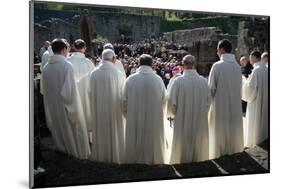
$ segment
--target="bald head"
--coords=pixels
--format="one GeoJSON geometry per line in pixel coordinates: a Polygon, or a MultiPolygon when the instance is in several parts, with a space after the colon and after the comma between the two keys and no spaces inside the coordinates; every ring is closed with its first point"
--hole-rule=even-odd
{"type": "Polygon", "coordinates": [[[183,64],[186,69],[191,69],[195,67],[196,65],[196,60],[194,56],[190,55],[186,55],[185,57],[184,55],[182,62],[183,64]]]}
{"type": "Polygon", "coordinates": [[[115,58],[116,60],[115,55],[115,54],[113,50],[109,49],[105,49],[104,51],[103,49],[102,56],[102,60],[105,61],[111,61],[109,62],[115,63],[115,58]]]}

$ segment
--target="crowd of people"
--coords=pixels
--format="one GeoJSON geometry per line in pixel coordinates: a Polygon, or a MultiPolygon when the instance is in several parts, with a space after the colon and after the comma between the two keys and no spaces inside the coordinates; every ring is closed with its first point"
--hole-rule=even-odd
{"type": "Polygon", "coordinates": [[[57,149],[63,152],[81,159],[89,159],[100,162],[160,164],[167,163],[186,163],[206,160],[243,151],[244,147],[252,147],[260,143],[268,138],[268,52],[262,54],[258,51],[254,51],[247,57],[241,57],[240,62],[241,66],[237,63],[235,57],[232,53],[232,44],[227,40],[218,41],[217,52],[220,60],[214,63],[207,80],[196,72],[196,57],[190,54],[186,55],[182,58],[167,55],[163,56],[162,46],[139,45],[133,46],[122,46],[108,43],[103,46],[101,57],[93,62],[85,57],[86,47],[85,41],[79,39],[74,42],[73,51],[65,39],[56,38],[51,43],[47,44],[43,53],[41,66],[42,76],[41,82],[47,125],[51,132],[57,149]],[[170,160],[165,160],[166,149],[164,121],[173,119],[173,129],[172,150],[170,160]],[[243,125],[241,100],[248,103],[246,111],[246,124],[243,125]],[[157,54],[159,48],[161,53],[157,54]]]}
{"type": "MultiPolygon", "coordinates": [[[[174,43],[170,43],[161,38],[157,39],[153,38],[149,38],[137,43],[128,44],[126,43],[116,43],[112,44],[115,53],[118,58],[122,63],[127,77],[135,72],[138,67],[138,59],[141,54],[150,54],[153,58],[153,69],[155,73],[162,77],[166,87],[168,85],[169,81],[173,76],[174,70],[179,70],[183,71],[182,62],[183,56],[187,54],[188,50],[187,44],[182,45],[174,43]]],[[[86,57],[93,61],[96,66],[101,62],[101,55],[103,50],[103,46],[99,44],[97,47],[96,53],[94,49],[95,56],[90,56],[86,51],[86,57]]],[[[40,57],[42,57],[42,62],[45,62],[43,54],[50,45],[50,41],[46,41],[43,46],[40,50],[40,57]]],[[[71,47],[70,49],[70,53],[75,52],[75,48],[71,47]]],[[[39,57],[36,58],[39,59],[39,57]]]]}

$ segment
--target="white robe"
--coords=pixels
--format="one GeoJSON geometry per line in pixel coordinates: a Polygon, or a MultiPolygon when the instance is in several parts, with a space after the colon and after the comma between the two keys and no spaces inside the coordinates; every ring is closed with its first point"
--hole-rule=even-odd
{"type": "Polygon", "coordinates": [[[167,92],[168,94],[170,90],[172,85],[173,85],[174,82],[176,78],[182,75],[181,73],[177,73],[176,75],[171,78],[167,86],[167,92]]]}
{"type": "Polygon", "coordinates": [[[40,69],[42,73],[44,66],[48,63],[49,59],[50,56],[54,55],[52,50],[50,45],[47,50],[43,53],[41,60],[41,62],[40,69]]]}
{"type": "Polygon", "coordinates": [[[165,160],[164,158],[165,152],[164,120],[166,101],[166,93],[165,86],[161,78],[153,72],[152,68],[148,66],[140,66],[136,73],[128,77],[125,84],[123,96],[124,114],[126,117],[126,138],[125,142],[126,156],[126,163],[156,164],[163,164],[165,160]]]}
{"type": "MultiPolygon", "coordinates": [[[[52,50],[50,45],[47,50],[43,53],[41,60],[40,68],[41,74],[43,71],[44,66],[48,63],[49,59],[50,56],[54,55],[52,50]]],[[[40,83],[40,92],[43,96],[43,80],[41,76],[40,83]]]]}
{"type": "Polygon", "coordinates": [[[102,162],[123,163],[124,147],[124,122],[122,112],[122,90],[125,80],[121,72],[119,72],[111,62],[103,61],[103,63],[96,69],[92,72],[90,80],[90,101],[92,120],[91,126],[92,130],[92,154],[91,159],[95,161],[102,162]]]}
{"type": "Polygon", "coordinates": [[[74,72],[75,80],[75,81],[77,85],[81,103],[82,103],[83,111],[85,115],[86,123],[89,133],[91,130],[91,125],[90,127],[91,121],[91,115],[90,108],[89,95],[88,90],[89,92],[89,85],[90,75],[94,68],[95,68],[93,63],[87,58],[86,58],[84,54],[79,52],[74,52],[68,59],[72,64],[74,72]]]}
{"type": "Polygon", "coordinates": [[[211,69],[208,82],[209,87],[211,91],[211,104],[209,112],[209,120],[210,154],[210,158],[216,158],[225,155],[243,151],[243,127],[242,118],[241,95],[241,90],[242,76],[240,68],[233,54],[222,54],[220,61],[214,63],[211,69]]]}
{"type": "Polygon", "coordinates": [[[66,153],[74,156],[78,158],[87,159],[90,153],[90,149],[88,141],[87,129],[85,123],[83,112],[78,96],[78,93],[74,79],[74,75],[73,70],[71,63],[67,61],[65,57],[61,55],[55,55],[51,56],[49,61],[46,65],[43,70],[43,83],[45,114],[46,114],[47,124],[52,134],[55,144],[59,150],[66,153]]]}
{"type": "Polygon", "coordinates": [[[168,116],[175,117],[174,130],[172,145],[172,153],[170,161],[171,164],[188,163],[202,161],[209,159],[209,143],[208,120],[208,115],[210,95],[207,80],[196,72],[196,70],[185,70],[182,76],[176,78],[169,92],[168,97],[168,106],[167,110],[168,116]]]}
{"type": "Polygon", "coordinates": [[[262,142],[268,138],[268,70],[266,66],[261,62],[253,64],[254,68],[251,74],[248,79],[243,79],[242,99],[248,102],[247,107],[246,115],[245,136],[245,146],[252,147],[262,142]]]}
{"type": "Polygon", "coordinates": [[[126,72],[125,72],[123,64],[120,62],[122,61],[116,60],[115,66],[122,74],[125,78],[126,80],[126,72]]]}

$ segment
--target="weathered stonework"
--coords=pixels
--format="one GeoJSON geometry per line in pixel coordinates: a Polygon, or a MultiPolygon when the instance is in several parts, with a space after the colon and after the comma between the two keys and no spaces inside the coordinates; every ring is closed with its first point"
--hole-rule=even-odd
{"type": "MultiPolygon", "coordinates": [[[[121,34],[125,34],[127,37],[131,38],[135,41],[139,41],[152,36],[159,36],[160,32],[160,23],[161,21],[159,17],[154,16],[134,15],[117,13],[101,12],[90,12],[89,15],[90,20],[92,23],[93,29],[90,34],[93,39],[96,34],[108,39],[109,41],[113,43],[120,39],[121,34]]],[[[35,30],[35,49],[37,53],[42,45],[47,40],[51,40],[57,37],[63,37],[70,41],[70,36],[76,39],[81,37],[81,33],[79,25],[79,21],[80,15],[74,12],[64,11],[35,10],[35,20],[37,26],[41,25],[44,29],[39,29],[35,30]],[[58,18],[51,18],[56,16],[58,18]]]]}
{"type": "Polygon", "coordinates": [[[222,39],[227,39],[231,41],[233,46],[233,49],[235,49],[237,45],[237,36],[235,35],[223,34],[221,30],[220,30],[215,27],[203,27],[205,28],[200,28],[184,30],[179,30],[171,32],[167,32],[163,34],[164,38],[169,42],[172,42],[178,44],[184,45],[184,44],[188,46],[188,53],[195,55],[199,64],[211,64],[218,60],[218,57],[216,53],[217,45],[218,41],[222,39]]]}
{"type": "Polygon", "coordinates": [[[254,18],[250,20],[240,22],[239,25],[238,31],[239,35],[238,34],[237,51],[237,57],[240,57],[245,55],[248,56],[252,50],[256,49],[262,52],[264,51],[268,51],[265,46],[268,44],[269,40],[269,18],[267,17],[260,17],[258,18],[254,18]]]}

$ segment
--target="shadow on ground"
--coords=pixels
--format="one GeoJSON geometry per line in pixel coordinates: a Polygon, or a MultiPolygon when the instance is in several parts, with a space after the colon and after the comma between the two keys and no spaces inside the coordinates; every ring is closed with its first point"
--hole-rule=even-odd
{"type": "MultiPolygon", "coordinates": [[[[41,168],[45,169],[46,173],[46,181],[43,185],[35,182],[35,187],[43,187],[62,186],[73,185],[96,184],[118,182],[143,181],[182,178],[189,178],[213,176],[218,176],[238,174],[269,173],[269,171],[263,167],[246,152],[237,153],[230,156],[224,156],[217,159],[194,163],[185,164],[165,165],[122,164],[124,165],[104,163],[100,163],[87,160],[80,160],[57,151],[43,144],[41,150],[43,159],[40,164],[41,168]]],[[[264,149],[268,150],[268,142],[266,141],[260,145],[264,149]]]]}

